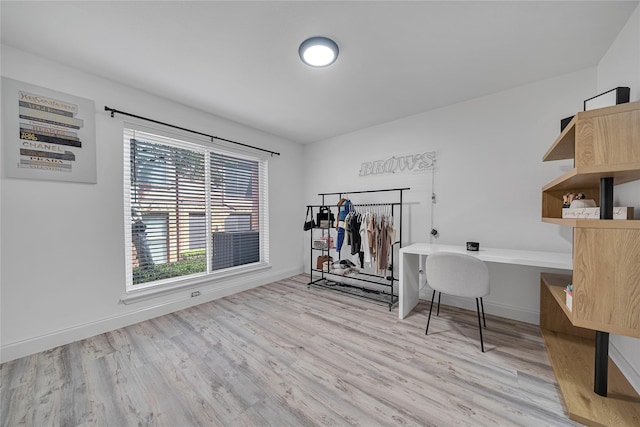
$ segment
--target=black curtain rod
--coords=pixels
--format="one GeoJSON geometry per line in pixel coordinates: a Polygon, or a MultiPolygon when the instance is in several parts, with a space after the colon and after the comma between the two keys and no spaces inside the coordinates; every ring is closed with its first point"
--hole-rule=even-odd
{"type": "Polygon", "coordinates": [[[115,113],[151,122],[165,126],[196,134],[210,138],[212,143],[214,138],[215,139],[231,143],[245,147],[261,151],[266,152],[272,155],[280,155],[280,153],[272,151],[242,143],[219,137],[211,135],[185,128],[163,122],[152,119],[129,113],[121,111],[105,106],[105,111],[109,111],[113,118],[115,113]]]}

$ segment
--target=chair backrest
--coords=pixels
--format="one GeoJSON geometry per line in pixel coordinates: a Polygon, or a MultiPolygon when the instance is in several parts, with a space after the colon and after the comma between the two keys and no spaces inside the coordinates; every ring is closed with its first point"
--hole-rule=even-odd
{"type": "Polygon", "coordinates": [[[430,287],[435,290],[447,294],[458,296],[479,298],[488,295],[490,290],[488,269],[486,265],[482,260],[466,254],[440,251],[427,256],[426,265],[426,272],[427,282],[430,287]]]}

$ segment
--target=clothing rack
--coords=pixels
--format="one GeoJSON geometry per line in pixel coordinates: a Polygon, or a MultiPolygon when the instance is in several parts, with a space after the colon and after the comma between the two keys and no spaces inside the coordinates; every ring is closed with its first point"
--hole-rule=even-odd
{"type": "MultiPolygon", "coordinates": [[[[397,239],[391,243],[390,252],[390,265],[380,275],[363,272],[359,272],[354,275],[347,275],[343,276],[326,270],[322,268],[318,269],[314,262],[317,254],[329,256],[335,248],[314,248],[314,233],[320,232],[320,236],[330,241],[332,228],[336,225],[332,223],[327,227],[322,227],[318,224],[310,230],[310,280],[307,287],[316,286],[326,288],[353,296],[368,299],[381,303],[388,304],[389,312],[398,301],[398,295],[394,289],[394,285],[400,281],[396,276],[398,269],[395,264],[396,260],[394,248],[402,248],[402,224],[403,192],[411,188],[393,188],[387,189],[324,193],[317,193],[321,198],[321,205],[307,205],[307,209],[311,212],[311,219],[315,218],[315,212],[319,212],[321,207],[329,207],[331,212],[340,211],[336,203],[332,205],[327,205],[327,197],[336,196],[338,200],[356,194],[391,192],[396,192],[396,201],[369,203],[358,203],[351,200],[351,204],[357,208],[364,207],[368,208],[385,207],[390,209],[391,215],[397,228],[397,239]]],[[[339,251],[336,258],[341,259],[341,255],[339,251]]],[[[341,220],[337,216],[336,221],[341,220]]]]}

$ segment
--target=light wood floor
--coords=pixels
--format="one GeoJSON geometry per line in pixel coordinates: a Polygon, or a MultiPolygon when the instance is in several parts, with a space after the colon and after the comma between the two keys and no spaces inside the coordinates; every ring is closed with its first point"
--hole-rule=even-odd
{"type": "Polygon", "coordinates": [[[306,287],[307,275],[301,275],[1,365],[1,422],[3,426],[195,426],[332,426],[355,425],[445,426],[574,425],[565,415],[538,327],[487,315],[484,354],[480,352],[475,313],[442,306],[440,317],[432,318],[429,337],[423,334],[429,306],[422,302],[408,319],[398,321],[397,310],[323,289],[306,287]]]}

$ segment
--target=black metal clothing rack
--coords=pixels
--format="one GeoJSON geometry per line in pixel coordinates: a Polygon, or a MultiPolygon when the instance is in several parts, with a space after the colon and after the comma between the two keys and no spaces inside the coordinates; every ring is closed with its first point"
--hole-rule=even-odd
{"type": "MultiPolygon", "coordinates": [[[[310,279],[308,286],[312,285],[330,289],[353,296],[364,298],[387,304],[390,311],[398,301],[398,296],[394,291],[394,284],[399,281],[396,277],[396,271],[394,247],[402,248],[402,224],[403,192],[411,188],[394,188],[392,189],[372,190],[345,192],[321,193],[317,194],[322,197],[321,205],[306,205],[310,210],[312,218],[314,218],[314,210],[326,206],[336,209],[338,204],[327,205],[326,196],[335,196],[339,199],[352,194],[391,192],[397,192],[397,200],[384,203],[355,203],[351,201],[355,207],[391,207],[391,214],[398,229],[396,241],[392,243],[390,253],[391,259],[390,270],[383,271],[383,276],[368,273],[360,272],[355,275],[342,276],[322,269],[314,268],[314,255],[330,255],[331,249],[329,244],[326,248],[313,248],[314,232],[320,230],[321,236],[330,239],[333,225],[329,223],[329,227],[322,227],[318,224],[310,230],[310,279]],[[337,276],[347,278],[352,282],[363,282],[362,286],[350,283],[344,283],[336,280],[337,276]],[[382,289],[375,289],[364,284],[373,284],[382,289]]],[[[340,259],[340,252],[337,257],[340,259]]]]}

